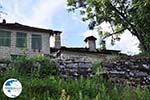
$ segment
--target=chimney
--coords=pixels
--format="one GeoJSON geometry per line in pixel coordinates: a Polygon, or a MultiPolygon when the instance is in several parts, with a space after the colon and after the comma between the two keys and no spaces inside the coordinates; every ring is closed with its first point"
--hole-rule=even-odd
{"type": "Polygon", "coordinates": [[[86,46],[84,46],[90,50],[88,51],[96,51],[96,45],[95,40],[97,40],[94,36],[90,36],[88,37],[84,40],[86,44],[86,46]]]}
{"type": "Polygon", "coordinates": [[[6,20],[4,18],[2,22],[4,24],[6,24],[6,20]]]}
{"type": "Polygon", "coordinates": [[[54,31],[54,32],[50,37],[50,46],[57,49],[61,48],[61,37],[60,36],[61,32],[59,31],[54,31]]]}

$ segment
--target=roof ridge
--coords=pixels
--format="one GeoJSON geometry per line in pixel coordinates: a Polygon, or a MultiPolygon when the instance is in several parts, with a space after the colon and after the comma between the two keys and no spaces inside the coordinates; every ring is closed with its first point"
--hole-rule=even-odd
{"type": "Polygon", "coordinates": [[[54,34],[55,33],[61,33],[61,31],[52,30],[52,29],[41,28],[27,25],[24,25],[17,22],[13,23],[7,23],[3,24],[5,23],[0,23],[0,28],[10,29],[15,30],[19,29],[17,30],[30,31],[41,32],[54,34]]]}

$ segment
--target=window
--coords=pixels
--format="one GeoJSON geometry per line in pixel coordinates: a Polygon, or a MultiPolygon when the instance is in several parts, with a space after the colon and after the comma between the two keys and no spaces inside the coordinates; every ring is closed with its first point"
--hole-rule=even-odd
{"type": "Polygon", "coordinates": [[[16,34],[16,47],[21,47],[22,48],[27,47],[27,34],[26,33],[18,32],[16,34]]]}
{"type": "Polygon", "coordinates": [[[42,46],[41,39],[41,35],[38,35],[32,34],[32,49],[41,49],[42,48],[41,44],[42,46]]]}
{"type": "Polygon", "coordinates": [[[0,30],[0,46],[10,46],[11,42],[11,32],[5,31],[0,30]]]}

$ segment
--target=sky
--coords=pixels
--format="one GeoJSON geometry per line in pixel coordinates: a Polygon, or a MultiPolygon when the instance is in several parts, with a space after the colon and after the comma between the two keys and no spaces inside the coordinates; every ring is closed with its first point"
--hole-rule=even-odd
{"type": "MultiPolygon", "coordinates": [[[[85,37],[93,35],[94,36],[98,38],[99,38],[98,34],[95,30],[93,31],[88,30],[88,23],[86,22],[82,22],[81,17],[78,11],[76,12],[68,12],[67,9],[67,0],[0,0],[0,4],[1,4],[3,8],[1,10],[7,13],[7,15],[3,14],[2,13],[0,21],[1,20],[4,18],[6,19],[6,22],[11,23],[17,22],[21,24],[37,27],[62,31],[61,37],[62,45],[62,46],[73,47],[85,47],[84,45],[84,41],[85,37]]],[[[123,53],[131,54],[131,55],[139,53],[138,43],[139,45],[139,43],[137,39],[130,34],[131,33],[127,31],[123,34],[121,35],[121,39],[118,43],[117,41],[113,47],[110,43],[110,38],[106,39],[106,48],[108,49],[119,50],[123,53]]],[[[109,30],[109,29],[108,25],[104,23],[104,24],[101,25],[104,31],[105,30],[109,30]]],[[[98,41],[100,40],[97,40],[97,49],[98,47],[98,41]]]]}

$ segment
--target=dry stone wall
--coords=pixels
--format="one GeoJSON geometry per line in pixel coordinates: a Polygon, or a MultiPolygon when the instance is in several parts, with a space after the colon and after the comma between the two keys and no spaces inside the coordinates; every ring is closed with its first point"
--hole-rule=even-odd
{"type": "Polygon", "coordinates": [[[136,86],[140,85],[143,86],[145,85],[150,86],[150,57],[123,57],[119,59],[111,62],[104,63],[103,66],[103,71],[102,73],[105,78],[109,79],[113,82],[119,84],[127,85],[136,86]]]}
{"type": "Polygon", "coordinates": [[[91,77],[93,76],[92,69],[92,65],[91,61],[86,58],[87,57],[79,56],[64,56],[62,57],[61,55],[61,57],[57,59],[57,67],[59,71],[60,76],[65,79],[68,78],[78,79],[78,78],[82,76],[85,77],[91,77]]]}
{"type": "MultiPolygon", "coordinates": [[[[114,83],[120,85],[138,86],[138,85],[142,86],[146,86],[145,85],[150,87],[150,57],[138,57],[120,56],[120,58],[115,60],[111,60],[108,62],[103,62],[102,67],[102,69],[100,73],[106,79],[110,80],[114,83]]],[[[95,73],[95,72],[92,71],[92,62],[85,56],[64,56],[57,59],[58,66],[57,64],[57,68],[58,68],[61,77],[66,79],[67,78],[72,78],[77,79],[81,76],[88,77],[93,77],[95,73]]]]}

